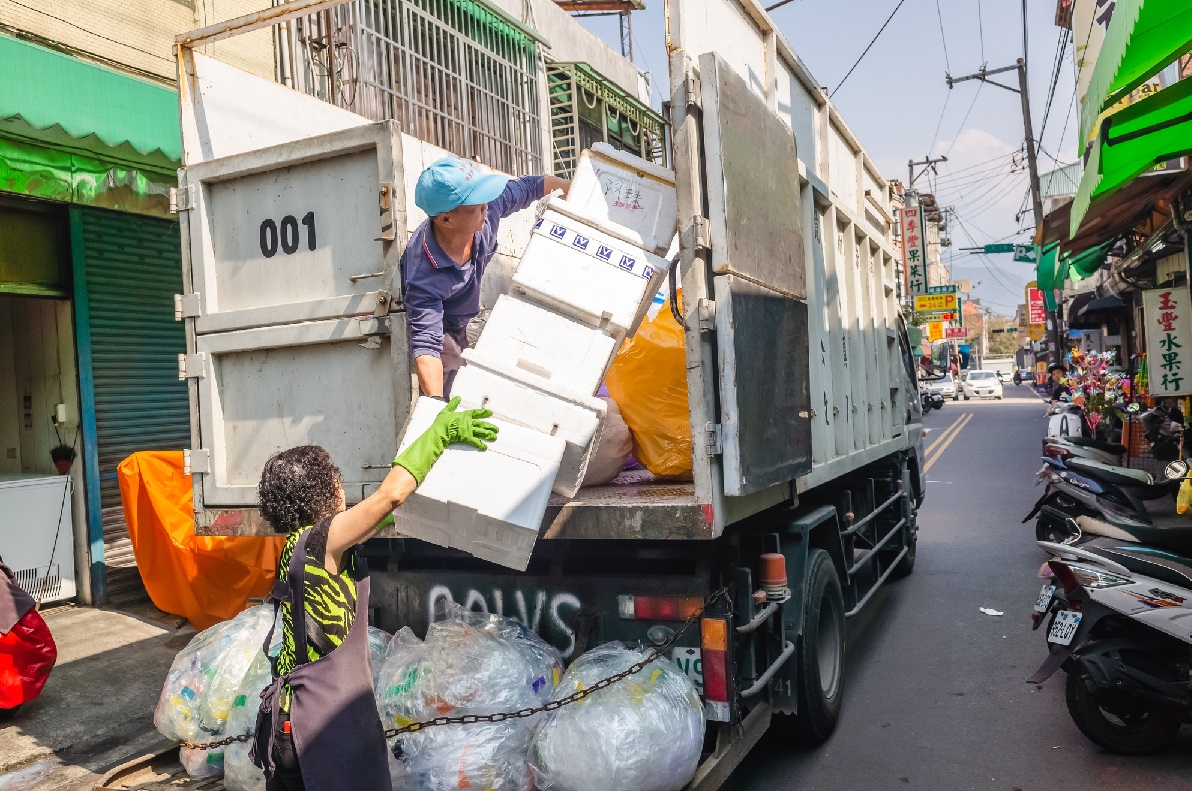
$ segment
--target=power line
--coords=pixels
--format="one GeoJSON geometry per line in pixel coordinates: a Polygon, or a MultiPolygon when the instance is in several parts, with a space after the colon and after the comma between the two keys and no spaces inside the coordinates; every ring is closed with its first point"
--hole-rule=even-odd
{"type": "Polygon", "coordinates": [[[939,134],[946,112],[950,98],[951,92],[950,90],[945,96],[945,100],[937,123],[931,144],[928,149],[928,158],[929,158],[938,140],[939,134]]]}
{"type": "Polygon", "coordinates": [[[863,59],[886,28],[897,12],[905,2],[905,0],[899,0],[897,5],[861,54],[849,70],[841,81],[831,93],[829,96],[830,100],[847,80],[863,59]]]}
{"type": "Polygon", "coordinates": [[[937,17],[939,21],[939,25],[945,58],[946,67],[950,73],[951,70],[950,63],[945,35],[941,9],[939,0],[936,0],[937,17]]]}
{"type": "Polygon", "coordinates": [[[976,103],[984,83],[982,80],[975,91],[973,100],[965,114],[961,122],[957,132],[950,144],[948,150],[944,155],[946,157],[952,150],[959,137],[964,130],[964,126],[968,119],[976,103]]]}
{"type": "Polygon", "coordinates": [[[981,0],[977,0],[978,10],[978,17],[980,41],[980,49],[982,64],[984,65],[986,62],[984,47],[983,26],[983,18],[981,0]]]}

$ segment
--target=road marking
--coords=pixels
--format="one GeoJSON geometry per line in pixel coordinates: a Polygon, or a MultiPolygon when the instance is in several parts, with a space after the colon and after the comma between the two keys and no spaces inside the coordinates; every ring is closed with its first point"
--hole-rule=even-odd
{"type": "MultiPolygon", "coordinates": [[[[963,417],[958,427],[947,436],[946,441],[942,437],[943,445],[929,458],[924,467],[924,472],[929,471],[934,464],[940,457],[955,438],[972,419],[974,413],[966,413],[963,417]]],[[[932,447],[929,452],[934,449],[940,444],[938,440],[932,447]]]]}
{"type": "Polygon", "coordinates": [[[925,451],[925,456],[929,457],[933,452],[950,434],[966,416],[972,413],[962,413],[955,421],[946,428],[943,432],[925,451]]]}

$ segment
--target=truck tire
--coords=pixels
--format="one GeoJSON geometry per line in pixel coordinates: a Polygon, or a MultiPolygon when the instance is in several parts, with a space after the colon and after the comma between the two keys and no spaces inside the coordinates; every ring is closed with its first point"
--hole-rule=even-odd
{"type": "Polygon", "coordinates": [[[907,554],[898,562],[891,574],[893,578],[902,578],[910,575],[914,569],[917,553],[917,531],[912,534],[909,541],[907,554]]]}
{"type": "Polygon", "coordinates": [[[794,724],[797,735],[807,744],[819,744],[826,740],[833,732],[839,717],[843,691],[845,648],[845,613],[840,581],[835,567],[828,553],[822,549],[814,549],[809,552],[807,579],[804,595],[803,631],[797,654],[799,662],[798,682],[798,712],[794,724]]]}

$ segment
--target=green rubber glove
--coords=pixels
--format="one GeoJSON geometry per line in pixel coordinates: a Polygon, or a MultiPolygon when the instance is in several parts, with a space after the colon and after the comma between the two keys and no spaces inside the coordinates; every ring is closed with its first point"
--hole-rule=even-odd
{"type": "Polygon", "coordinates": [[[455,396],[438,415],[430,427],[393,461],[393,465],[399,465],[408,470],[420,486],[434,464],[450,444],[466,443],[480,450],[487,450],[487,443],[496,439],[499,428],[483,419],[492,416],[492,411],[487,409],[475,409],[456,412],[461,399],[455,396]]]}

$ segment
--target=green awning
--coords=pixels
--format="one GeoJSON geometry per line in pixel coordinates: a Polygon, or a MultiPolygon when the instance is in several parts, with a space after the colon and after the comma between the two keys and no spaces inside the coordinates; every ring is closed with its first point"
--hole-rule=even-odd
{"type": "Polygon", "coordinates": [[[1103,125],[1097,142],[1093,148],[1071,210],[1070,236],[1075,237],[1086,214],[1094,201],[1113,192],[1158,164],[1192,153],[1192,80],[1184,80],[1110,116],[1103,125]]]}
{"type": "Polygon", "coordinates": [[[1087,140],[1092,135],[1097,118],[1106,109],[1127,96],[1131,91],[1183,55],[1192,51],[1192,4],[1185,0],[1116,0],[1116,4],[1081,107],[1081,140],[1087,140]]]}
{"type": "Polygon", "coordinates": [[[1057,287],[1061,288],[1065,278],[1063,273],[1057,272],[1057,263],[1062,266],[1062,262],[1057,262],[1060,244],[1054,243],[1043,248],[1038,258],[1037,271],[1037,286],[1043,293],[1047,310],[1051,311],[1056,309],[1055,291],[1057,287]]]}
{"type": "Polygon", "coordinates": [[[158,153],[177,163],[182,158],[177,93],[173,89],[137,78],[7,36],[0,36],[0,120],[19,119],[35,129],[44,130],[59,127],[73,138],[84,139],[93,136],[107,146],[117,148],[127,144],[144,156],[158,153]]]}
{"type": "Polygon", "coordinates": [[[1057,307],[1056,292],[1063,289],[1065,281],[1070,278],[1075,281],[1083,280],[1095,273],[1104,263],[1106,255],[1112,243],[1106,243],[1072,256],[1061,251],[1059,243],[1054,243],[1043,248],[1037,268],[1037,287],[1043,292],[1047,309],[1052,311],[1057,307]]]}
{"type": "Polygon", "coordinates": [[[1067,260],[1068,277],[1075,281],[1082,280],[1091,276],[1103,266],[1109,249],[1112,245],[1112,241],[1096,247],[1074,256],[1067,260]]]}

